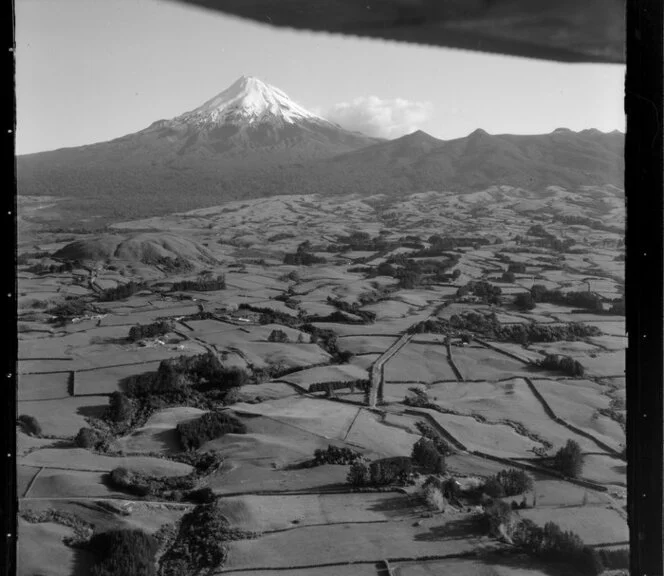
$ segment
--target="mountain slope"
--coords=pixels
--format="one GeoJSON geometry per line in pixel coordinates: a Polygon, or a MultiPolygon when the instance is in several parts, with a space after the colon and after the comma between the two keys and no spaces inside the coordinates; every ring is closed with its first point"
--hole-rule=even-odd
{"type": "Polygon", "coordinates": [[[349,194],[397,194],[431,190],[478,191],[497,184],[539,191],[553,185],[575,190],[581,187],[610,185],[623,188],[623,134],[587,130],[576,133],[562,128],[545,135],[490,135],[478,129],[467,137],[444,141],[419,131],[388,142],[346,130],[299,106],[280,90],[249,76],[243,76],[227,89],[195,109],[166,120],[160,120],[138,132],[103,143],[22,156],[17,158],[19,194],[66,198],[57,204],[58,218],[61,214],[80,224],[90,220],[117,221],[221,204],[226,201],[294,193],[349,194]]]}
{"type": "Polygon", "coordinates": [[[467,137],[446,141],[436,139],[420,131],[392,141],[377,144],[318,163],[315,168],[318,180],[323,182],[341,173],[347,186],[355,182],[378,181],[384,186],[391,181],[410,190],[440,190],[469,191],[485,189],[493,185],[506,185],[531,189],[543,189],[551,185],[574,189],[584,186],[612,185],[622,189],[624,165],[623,151],[624,135],[618,132],[605,133],[595,130],[586,130],[578,133],[568,130],[557,130],[549,134],[537,135],[490,135],[482,130],[477,130],[467,137]]]}

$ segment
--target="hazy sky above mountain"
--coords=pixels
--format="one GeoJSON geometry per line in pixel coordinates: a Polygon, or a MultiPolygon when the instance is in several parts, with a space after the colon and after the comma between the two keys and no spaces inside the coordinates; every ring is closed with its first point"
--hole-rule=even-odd
{"type": "Polygon", "coordinates": [[[443,140],[464,136],[479,127],[490,133],[545,133],[562,126],[577,130],[593,127],[605,131],[624,130],[623,99],[624,67],[615,65],[570,65],[523,59],[301,32],[282,31],[213,13],[156,0],[16,0],[17,76],[17,154],[104,141],[143,129],[157,119],[172,117],[196,107],[228,87],[242,74],[251,74],[283,90],[296,102],[345,126],[373,135],[396,137],[420,128],[443,140]]]}

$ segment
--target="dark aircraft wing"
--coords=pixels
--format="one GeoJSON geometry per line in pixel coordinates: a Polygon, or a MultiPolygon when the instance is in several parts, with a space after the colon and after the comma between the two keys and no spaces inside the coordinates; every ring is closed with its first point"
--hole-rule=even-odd
{"type": "Polygon", "coordinates": [[[623,0],[173,0],[181,3],[203,7],[272,26],[394,41],[564,62],[593,63],[625,63],[625,6],[623,0]]]}

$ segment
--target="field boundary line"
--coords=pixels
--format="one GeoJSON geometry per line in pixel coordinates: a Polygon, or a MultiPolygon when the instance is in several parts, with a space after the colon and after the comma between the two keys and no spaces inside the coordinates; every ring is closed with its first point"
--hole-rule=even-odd
{"type": "Polygon", "coordinates": [[[43,469],[43,467],[39,467],[38,471],[35,474],[28,484],[22,498],[24,498],[28,497],[28,495],[38,477],[43,469]]]}
{"type": "Polygon", "coordinates": [[[473,339],[483,346],[504,355],[516,360],[527,365],[533,365],[533,363],[524,358],[520,357],[516,354],[502,349],[497,346],[477,337],[473,337],[473,339]]]}
{"type": "Polygon", "coordinates": [[[16,362],[37,361],[73,361],[75,357],[38,357],[34,358],[17,358],[16,362]]]}
{"type": "Polygon", "coordinates": [[[447,353],[447,357],[448,363],[452,369],[452,370],[457,378],[457,381],[462,382],[465,380],[464,377],[455,362],[452,354],[450,341],[448,341],[446,345],[447,353]]]}
{"type": "Polygon", "coordinates": [[[506,465],[524,469],[550,476],[557,478],[557,479],[601,492],[608,492],[608,487],[603,485],[586,480],[567,477],[555,470],[516,460],[509,459],[487,454],[483,452],[474,450],[469,452],[472,455],[489,460],[495,461],[506,465]]]}
{"type": "Polygon", "coordinates": [[[344,443],[345,442],[353,427],[363,408],[360,406],[357,411],[343,438],[344,443]]]}
{"type": "Polygon", "coordinates": [[[378,524],[384,524],[392,522],[399,522],[399,520],[392,520],[386,519],[384,520],[349,521],[342,521],[311,524],[300,524],[284,528],[281,528],[270,530],[259,531],[261,535],[265,535],[286,532],[294,530],[304,529],[314,527],[334,526],[345,525],[355,525],[378,524]]]}
{"type": "Polygon", "coordinates": [[[618,542],[608,542],[593,544],[588,545],[593,548],[599,548],[615,546],[629,546],[631,542],[627,541],[622,541],[618,542]]]}
{"type": "MultiPolygon", "coordinates": [[[[49,401],[64,400],[73,398],[73,396],[67,395],[68,396],[54,398],[38,399],[22,399],[18,398],[16,403],[29,402],[44,402],[49,401]]],[[[99,395],[101,394],[96,394],[99,395]]]]}
{"type": "Polygon", "coordinates": [[[347,566],[372,564],[374,565],[389,562],[397,563],[402,562],[416,562],[442,560],[460,558],[472,558],[478,556],[478,552],[474,550],[466,552],[455,553],[444,555],[429,555],[410,557],[398,557],[382,558],[367,560],[354,560],[302,565],[295,565],[274,567],[258,567],[230,568],[226,569],[222,568],[215,573],[217,574],[236,573],[258,571],[287,571],[307,569],[312,569],[328,567],[347,566]]]}
{"type": "Polygon", "coordinates": [[[414,415],[425,418],[441,435],[446,440],[450,442],[459,450],[465,452],[469,452],[469,450],[466,446],[443,427],[430,413],[411,408],[404,409],[404,414],[414,415]]]}
{"type": "Polygon", "coordinates": [[[337,495],[360,494],[403,493],[402,490],[396,487],[388,487],[385,489],[373,489],[357,490],[345,484],[338,484],[339,488],[321,489],[323,488],[315,489],[289,490],[252,490],[244,492],[214,493],[217,498],[229,498],[243,496],[318,496],[337,495]]]}

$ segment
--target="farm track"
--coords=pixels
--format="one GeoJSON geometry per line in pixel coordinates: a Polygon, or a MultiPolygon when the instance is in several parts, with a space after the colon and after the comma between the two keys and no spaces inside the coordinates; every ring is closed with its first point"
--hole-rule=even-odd
{"type": "Polygon", "coordinates": [[[384,383],[384,364],[388,361],[395,355],[412,339],[413,334],[404,334],[381,355],[372,366],[370,375],[371,385],[369,396],[369,408],[375,408],[378,399],[382,398],[382,391],[384,383]]]}

